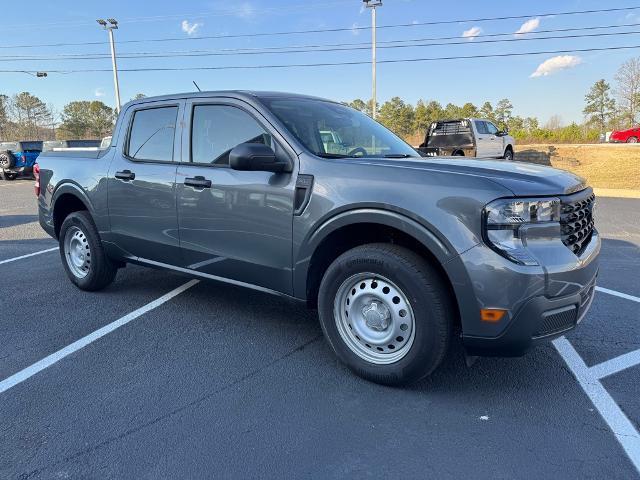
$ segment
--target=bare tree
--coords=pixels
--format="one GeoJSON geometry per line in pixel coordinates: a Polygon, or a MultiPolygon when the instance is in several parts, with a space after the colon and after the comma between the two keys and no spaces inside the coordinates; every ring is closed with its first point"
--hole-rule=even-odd
{"type": "Polygon", "coordinates": [[[10,100],[8,96],[0,93],[0,140],[8,140],[9,131],[8,133],[9,126],[9,102],[10,100]]]}
{"type": "Polygon", "coordinates": [[[616,88],[616,93],[618,97],[618,102],[625,115],[626,119],[633,125],[637,123],[640,106],[640,57],[638,58],[631,58],[622,64],[615,75],[615,79],[617,83],[616,88]]]}
{"type": "Polygon", "coordinates": [[[549,130],[557,130],[562,127],[563,121],[562,122],[562,117],[556,114],[551,116],[545,125],[545,128],[549,130]]]}

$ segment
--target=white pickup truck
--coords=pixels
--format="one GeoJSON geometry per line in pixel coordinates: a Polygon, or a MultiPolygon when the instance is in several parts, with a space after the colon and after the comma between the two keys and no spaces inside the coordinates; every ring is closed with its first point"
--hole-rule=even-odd
{"type": "Polygon", "coordinates": [[[424,142],[419,146],[419,150],[428,156],[463,156],[481,158],[501,158],[511,161],[514,157],[514,138],[509,135],[507,130],[499,130],[492,121],[481,119],[466,118],[462,119],[436,121],[432,123],[426,133],[424,142]]]}

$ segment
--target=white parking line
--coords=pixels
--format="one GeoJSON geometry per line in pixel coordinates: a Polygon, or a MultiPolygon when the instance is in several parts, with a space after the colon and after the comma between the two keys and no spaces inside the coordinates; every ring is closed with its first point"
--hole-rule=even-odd
{"type": "Polygon", "coordinates": [[[15,386],[23,382],[32,376],[54,364],[71,354],[81,349],[104,336],[125,325],[133,320],[154,309],[199,283],[199,280],[191,280],[153,301],[109,324],[93,332],[65,347],[0,382],[0,394],[15,386]]]}
{"type": "Polygon", "coordinates": [[[594,373],[596,370],[588,367],[571,344],[564,336],[553,341],[555,347],[589,398],[611,430],[636,469],[640,474],[640,435],[633,425],[601,383],[594,373]]]}
{"type": "Polygon", "coordinates": [[[591,367],[590,370],[593,376],[598,379],[601,379],[640,364],[640,349],[624,354],[591,367]]]}
{"type": "Polygon", "coordinates": [[[15,257],[0,261],[0,265],[3,264],[9,263],[26,258],[27,258],[54,251],[58,251],[59,247],[56,247],[44,250],[43,250],[28,254],[16,257],[15,257]]]}
{"type": "Polygon", "coordinates": [[[597,286],[594,288],[598,291],[629,300],[640,303],[640,297],[636,297],[631,295],[601,287],[597,286]]]}

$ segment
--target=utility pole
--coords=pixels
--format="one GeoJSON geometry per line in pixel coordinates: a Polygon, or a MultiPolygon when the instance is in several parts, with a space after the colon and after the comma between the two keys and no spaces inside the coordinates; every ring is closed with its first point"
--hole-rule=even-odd
{"type": "Polygon", "coordinates": [[[120,98],[119,82],[118,77],[115,47],[113,30],[118,29],[118,22],[112,18],[108,18],[106,22],[104,19],[98,19],[96,22],[104,28],[108,32],[110,44],[113,72],[116,103],[116,109],[115,107],[116,114],[120,112],[121,103],[120,98]]]}
{"type": "Polygon", "coordinates": [[[363,0],[366,7],[371,9],[372,17],[372,103],[371,107],[372,117],[374,120],[376,117],[377,104],[376,79],[376,8],[382,5],[382,0],[363,0]]]}

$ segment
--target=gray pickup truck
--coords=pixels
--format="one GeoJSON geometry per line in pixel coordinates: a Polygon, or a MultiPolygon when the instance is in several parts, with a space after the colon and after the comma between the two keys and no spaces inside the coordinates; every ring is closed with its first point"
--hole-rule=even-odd
{"type": "Polygon", "coordinates": [[[59,241],[62,263],[71,281],[83,290],[100,290],[114,281],[118,269],[130,263],[175,271],[298,299],[317,309],[326,339],[339,358],[357,374],[381,384],[402,384],[427,376],[440,364],[454,335],[460,336],[468,355],[514,356],[523,354],[532,344],[553,338],[576,326],[588,310],[594,293],[600,240],[592,218],[594,195],[579,177],[567,172],[525,163],[457,158],[426,158],[370,117],[336,102],[293,94],[228,91],[181,94],[132,101],[122,108],[109,147],[95,152],[48,152],[40,156],[36,174],[40,225],[59,241]],[[323,136],[329,131],[338,135],[342,153],[326,152],[323,136]]]}

